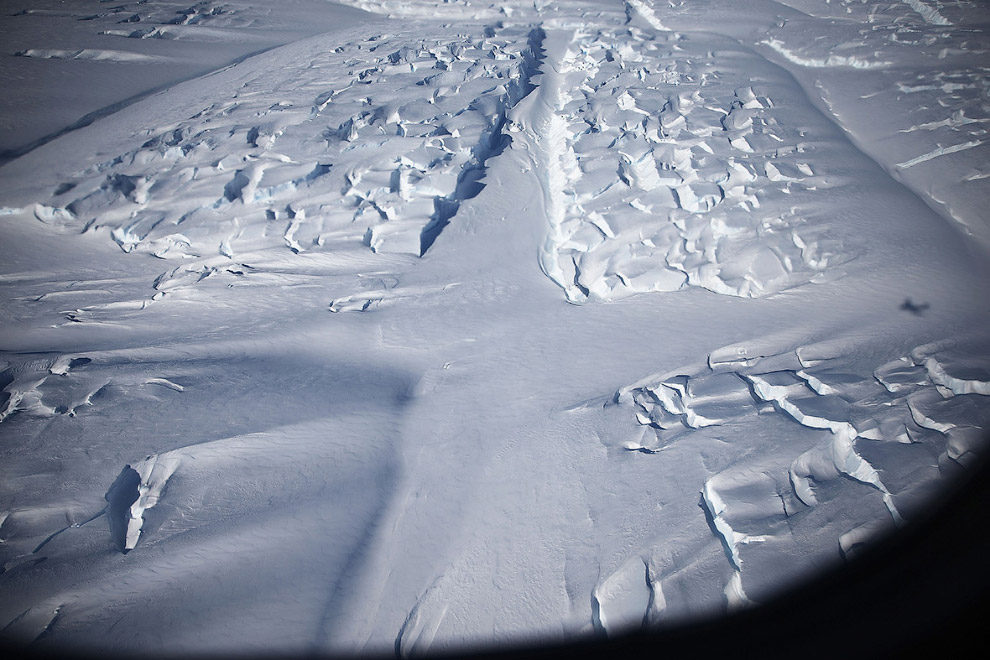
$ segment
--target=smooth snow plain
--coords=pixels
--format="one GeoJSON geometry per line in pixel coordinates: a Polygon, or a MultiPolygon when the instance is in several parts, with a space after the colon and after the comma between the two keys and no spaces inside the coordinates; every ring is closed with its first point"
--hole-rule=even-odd
{"type": "Polygon", "coordinates": [[[478,1],[346,0],[105,3],[6,3],[0,29],[21,41],[5,41],[0,221],[0,635],[42,649],[175,652],[393,652],[406,656],[476,644],[557,641],[674,623],[746,607],[852,556],[878,534],[905,524],[982,453],[990,420],[990,215],[990,18],[981,2],[920,0],[478,1]]]}

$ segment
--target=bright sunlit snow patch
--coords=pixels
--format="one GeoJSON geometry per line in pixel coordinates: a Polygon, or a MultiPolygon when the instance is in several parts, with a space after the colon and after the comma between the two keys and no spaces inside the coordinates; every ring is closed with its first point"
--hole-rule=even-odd
{"type": "Polygon", "coordinates": [[[923,18],[927,22],[933,25],[947,26],[952,24],[944,17],[940,14],[938,10],[922,0],[902,0],[907,4],[923,18]]]}

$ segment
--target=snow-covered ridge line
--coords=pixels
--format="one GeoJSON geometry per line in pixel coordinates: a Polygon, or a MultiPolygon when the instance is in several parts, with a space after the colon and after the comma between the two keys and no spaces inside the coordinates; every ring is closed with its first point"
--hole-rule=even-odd
{"type": "Polygon", "coordinates": [[[519,148],[524,151],[542,189],[547,220],[550,228],[547,239],[540,248],[539,263],[545,275],[563,289],[569,302],[580,301],[573,293],[574,286],[565,281],[563,273],[556,261],[555,247],[566,210],[563,191],[569,168],[562,167],[567,153],[566,129],[558,115],[563,96],[561,68],[568,46],[574,38],[574,31],[541,28],[533,32],[534,52],[538,52],[537,65],[538,77],[536,89],[509,112],[507,130],[520,138],[519,148]]]}
{"type": "Polygon", "coordinates": [[[942,364],[932,355],[924,359],[924,366],[932,382],[949,390],[955,395],[976,394],[990,396],[990,381],[985,380],[960,378],[950,375],[942,364]]]}
{"type": "Polygon", "coordinates": [[[948,26],[953,24],[939,13],[937,9],[932,7],[921,0],[901,0],[915,11],[927,22],[933,25],[948,26]]]}
{"type": "Polygon", "coordinates": [[[772,38],[760,42],[783,56],[792,63],[812,68],[848,67],[859,69],[881,69],[890,66],[890,62],[880,61],[870,61],[854,56],[847,56],[831,54],[824,58],[805,57],[790,49],[780,39],[772,38]]]}
{"type": "Polygon", "coordinates": [[[415,606],[411,610],[402,625],[396,638],[394,647],[396,656],[400,658],[407,658],[427,653],[436,636],[438,629],[446,614],[448,605],[437,603],[443,599],[443,588],[447,580],[442,574],[437,578],[417,601],[415,606]]]}
{"type": "Polygon", "coordinates": [[[141,63],[154,62],[163,62],[169,59],[162,56],[154,56],[131,52],[106,49],[85,49],[71,50],[49,49],[26,49],[15,53],[15,56],[46,59],[82,60],[95,61],[108,61],[141,63]]]}
{"type": "Polygon", "coordinates": [[[663,25],[653,8],[641,0],[626,0],[626,6],[634,10],[648,22],[655,30],[666,31],[669,29],[663,25]]]}
{"type": "Polygon", "coordinates": [[[754,603],[747,595],[743,587],[742,580],[742,571],[736,570],[732,574],[723,591],[726,602],[726,609],[730,612],[753,605],[754,603]]]}
{"type": "Polygon", "coordinates": [[[613,572],[598,582],[592,593],[593,606],[592,611],[594,628],[608,637],[641,629],[648,619],[655,618],[665,607],[665,598],[661,586],[658,581],[651,579],[649,564],[645,562],[639,557],[633,557],[625,562],[613,572]]]}
{"type": "Polygon", "coordinates": [[[513,15],[513,2],[497,3],[469,0],[338,0],[342,4],[350,6],[372,13],[398,19],[486,20],[513,15]]]}

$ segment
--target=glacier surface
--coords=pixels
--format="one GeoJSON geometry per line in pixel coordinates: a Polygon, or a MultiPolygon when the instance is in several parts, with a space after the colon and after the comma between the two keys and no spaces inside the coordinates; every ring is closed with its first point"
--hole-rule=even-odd
{"type": "Polygon", "coordinates": [[[650,628],[748,607],[853,556],[879,534],[909,524],[983,453],[990,422],[990,220],[984,211],[990,201],[990,17],[974,2],[842,0],[554,0],[130,1],[6,2],[0,34],[11,35],[0,71],[6,90],[0,114],[0,636],[39,649],[184,652],[394,652],[403,657],[480,643],[549,642],[650,628]]]}

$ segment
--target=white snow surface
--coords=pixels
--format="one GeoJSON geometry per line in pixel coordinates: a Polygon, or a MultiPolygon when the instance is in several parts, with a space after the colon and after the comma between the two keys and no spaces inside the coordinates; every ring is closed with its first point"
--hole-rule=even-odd
{"type": "Polygon", "coordinates": [[[989,17],[973,2],[822,0],[572,1],[344,0],[75,3],[5,3],[0,33],[13,36],[0,69],[7,92],[0,111],[0,420],[0,635],[45,649],[199,652],[394,652],[403,657],[474,644],[568,640],[707,616],[759,602],[846,558],[890,528],[906,524],[983,452],[990,421],[990,218],[989,17]]]}

